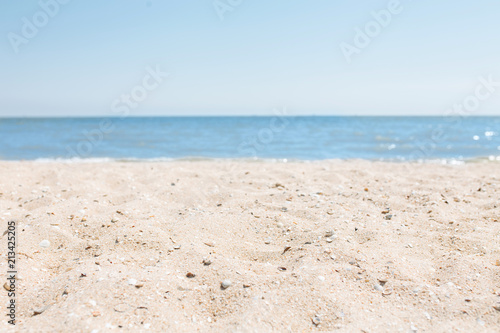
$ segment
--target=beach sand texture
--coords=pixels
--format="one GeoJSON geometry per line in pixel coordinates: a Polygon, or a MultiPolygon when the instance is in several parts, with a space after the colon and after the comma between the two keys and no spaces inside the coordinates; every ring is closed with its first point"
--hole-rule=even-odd
{"type": "MultiPolygon", "coordinates": [[[[17,299],[18,307],[16,332],[183,332],[206,331],[220,332],[323,331],[358,332],[499,332],[500,325],[500,168],[498,163],[473,163],[462,165],[419,164],[358,161],[331,161],[291,163],[217,161],[185,162],[178,161],[159,163],[72,163],[0,162],[0,220],[5,230],[10,219],[17,221],[18,263],[17,299]]],[[[1,271],[7,271],[5,234],[1,241],[1,271]]],[[[7,304],[8,298],[5,289],[0,295],[1,304],[7,304]]],[[[1,332],[9,329],[5,316],[0,323],[1,332]]]]}

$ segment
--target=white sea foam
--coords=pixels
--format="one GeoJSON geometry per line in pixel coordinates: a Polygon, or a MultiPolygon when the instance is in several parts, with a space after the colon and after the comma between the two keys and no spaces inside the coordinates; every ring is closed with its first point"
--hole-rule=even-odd
{"type": "MultiPolygon", "coordinates": [[[[413,160],[402,157],[392,158],[362,159],[358,158],[340,159],[316,159],[312,160],[294,159],[251,158],[220,158],[198,157],[168,158],[169,157],[157,158],[147,158],[143,159],[137,158],[74,158],[70,159],[58,158],[42,158],[31,161],[37,163],[66,163],[70,164],[87,163],[149,163],[176,162],[187,162],[220,161],[258,163],[262,162],[275,163],[305,163],[321,161],[328,161],[332,162],[339,161],[351,161],[355,160],[362,161],[382,162],[403,163],[433,164],[456,165],[462,165],[468,163],[500,162],[500,156],[491,155],[482,157],[470,158],[444,158],[422,159],[413,160]]],[[[4,162],[18,162],[27,160],[8,160],[4,162]]]]}

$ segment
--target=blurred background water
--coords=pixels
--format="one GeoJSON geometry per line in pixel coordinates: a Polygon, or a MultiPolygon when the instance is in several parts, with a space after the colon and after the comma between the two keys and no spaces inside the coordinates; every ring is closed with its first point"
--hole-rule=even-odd
{"type": "Polygon", "coordinates": [[[169,117],[153,118],[47,118],[42,119],[24,118],[0,118],[0,160],[19,160],[93,158],[105,158],[123,160],[148,159],[211,158],[248,158],[306,160],[335,159],[406,160],[469,160],[473,159],[500,160],[500,117],[475,117],[455,118],[433,117],[276,117],[169,117]]]}

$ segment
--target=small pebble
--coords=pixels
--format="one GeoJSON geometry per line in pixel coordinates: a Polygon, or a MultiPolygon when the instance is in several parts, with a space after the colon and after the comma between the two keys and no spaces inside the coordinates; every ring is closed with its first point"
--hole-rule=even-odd
{"type": "Polygon", "coordinates": [[[214,247],[215,245],[215,243],[210,241],[209,242],[205,242],[204,244],[210,247],[214,247]]]}
{"type": "Polygon", "coordinates": [[[119,304],[114,307],[114,309],[117,313],[118,312],[122,313],[127,311],[130,307],[126,304],[122,303],[123,304],[119,304]]]}
{"type": "Polygon", "coordinates": [[[225,290],[225,289],[229,288],[232,284],[233,283],[229,280],[224,280],[223,282],[222,280],[221,287],[221,288],[225,290]]]}
{"type": "Polygon", "coordinates": [[[383,296],[387,296],[391,295],[393,291],[391,290],[393,289],[385,289],[382,293],[383,296]]]}
{"type": "Polygon", "coordinates": [[[394,215],[389,214],[384,217],[386,220],[391,220],[393,216],[394,215]]]}
{"type": "Polygon", "coordinates": [[[284,227],[283,223],[279,222],[277,225],[278,228],[283,228],[284,227]]]}
{"type": "Polygon", "coordinates": [[[181,245],[175,245],[173,248],[176,250],[180,249],[181,247],[181,245]]]}
{"type": "Polygon", "coordinates": [[[380,285],[383,286],[389,281],[385,278],[382,278],[378,280],[380,285]]]}
{"type": "Polygon", "coordinates": [[[43,306],[45,307],[38,308],[33,310],[33,316],[36,316],[41,314],[47,310],[49,306],[43,306]]]}
{"type": "Polygon", "coordinates": [[[40,242],[39,246],[43,248],[47,248],[50,247],[50,241],[46,240],[42,240],[44,241],[40,242]]]}
{"type": "Polygon", "coordinates": [[[189,271],[186,275],[187,278],[194,278],[196,275],[190,272],[189,271]]]}
{"type": "Polygon", "coordinates": [[[377,284],[375,286],[374,284],[374,289],[378,291],[383,291],[383,287],[381,285],[377,284]]]}
{"type": "Polygon", "coordinates": [[[317,316],[311,319],[313,324],[316,326],[320,325],[321,321],[321,319],[317,316]]]}
{"type": "Polygon", "coordinates": [[[331,237],[335,235],[335,232],[333,231],[328,231],[325,233],[325,237],[331,237]]]}
{"type": "Polygon", "coordinates": [[[212,261],[210,259],[206,258],[204,259],[203,260],[203,264],[206,266],[208,266],[212,264],[212,261]]]}
{"type": "Polygon", "coordinates": [[[136,285],[138,281],[135,279],[129,279],[128,282],[129,285],[134,285],[134,286],[136,285]]]}
{"type": "Polygon", "coordinates": [[[271,240],[270,239],[266,239],[264,243],[266,244],[270,244],[271,242],[271,240]]]}

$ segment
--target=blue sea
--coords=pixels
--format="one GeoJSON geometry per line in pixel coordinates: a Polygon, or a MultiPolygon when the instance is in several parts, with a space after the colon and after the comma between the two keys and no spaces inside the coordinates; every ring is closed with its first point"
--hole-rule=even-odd
{"type": "Polygon", "coordinates": [[[289,160],[355,159],[402,161],[431,160],[456,161],[500,160],[500,117],[332,117],[270,117],[174,117],[114,118],[6,118],[0,119],[0,160],[106,159],[131,161],[144,160],[227,158],[289,160]]]}

